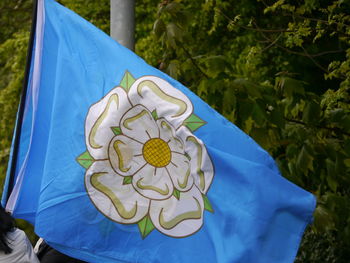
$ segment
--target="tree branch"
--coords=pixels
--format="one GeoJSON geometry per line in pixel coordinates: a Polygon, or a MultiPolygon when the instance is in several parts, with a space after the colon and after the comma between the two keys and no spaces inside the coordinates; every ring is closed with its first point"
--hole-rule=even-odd
{"type": "Polygon", "coordinates": [[[217,9],[219,13],[220,13],[231,23],[232,23],[237,26],[244,29],[251,30],[259,32],[275,33],[286,32],[295,32],[295,30],[281,29],[265,29],[250,27],[242,25],[239,25],[222,11],[223,10],[217,9]]]}
{"type": "Polygon", "coordinates": [[[192,63],[195,67],[205,78],[209,79],[209,76],[204,72],[202,70],[192,56],[189,52],[184,46],[181,42],[180,44],[181,48],[183,49],[187,56],[191,61],[192,63]]]}
{"type": "MultiPolygon", "coordinates": [[[[304,56],[308,57],[315,65],[323,71],[328,74],[329,72],[328,70],[321,65],[316,61],[313,59],[312,54],[311,56],[302,45],[301,48],[303,49],[304,53],[296,52],[282,46],[277,44],[276,42],[277,42],[276,40],[272,40],[268,37],[262,32],[259,33],[264,37],[264,38],[268,40],[273,44],[282,49],[287,51],[287,52],[304,56]]],[[[255,27],[259,28],[257,24],[255,23],[254,22],[255,27]]]]}
{"type": "MultiPolygon", "coordinates": [[[[296,17],[309,20],[312,21],[314,21],[329,25],[332,24],[329,21],[321,19],[313,18],[311,18],[299,15],[295,15],[296,17]]],[[[339,25],[343,25],[347,27],[350,27],[350,25],[343,23],[333,21],[332,23],[339,25]]]]}
{"type": "MultiPolygon", "coordinates": [[[[313,54],[311,54],[307,52],[300,52],[294,51],[285,47],[281,45],[276,44],[282,35],[281,33],[274,41],[269,38],[264,34],[263,35],[264,37],[270,44],[262,50],[264,51],[274,45],[290,53],[303,56],[308,57],[312,60],[315,65],[327,73],[329,73],[328,70],[327,70],[314,60],[312,58],[321,56],[329,54],[332,54],[346,52],[343,49],[327,51],[322,52],[313,54]]],[[[242,25],[239,25],[219,9],[217,10],[228,20],[235,25],[241,28],[248,30],[250,30],[262,33],[277,33],[292,32],[296,32],[295,30],[279,29],[263,29],[259,27],[256,23],[254,23],[255,27],[250,27],[242,25]]]]}
{"type": "Polygon", "coordinates": [[[262,51],[261,49],[261,53],[262,53],[274,45],[275,45],[282,35],[282,34],[283,33],[279,34],[277,38],[273,41],[268,40],[267,42],[270,42],[270,44],[266,46],[262,51]]]}
{"type": "Polygon", "coordinates": [[[329,72],[328,70],[321,65],[316,61],[314,59],[301,44],[301,48],[303,49],[305,55],[319,68],[328,74],[329,72]]]}
{"type": "MultiPolygon", "coordinates": [[[[350,133],[343,131],[339,128],[334,128],[325,126],[317,125],[314,127],[321,129],[330,130],[328,131],[336,132],[340,133],[344,135],[350,136],[350,133]]],[[[291,119],[284,117],[285,120],[289,122],[299,124],[305,126],[309,126],[309,125],[302,121],[298,120],[291,119]]]]}

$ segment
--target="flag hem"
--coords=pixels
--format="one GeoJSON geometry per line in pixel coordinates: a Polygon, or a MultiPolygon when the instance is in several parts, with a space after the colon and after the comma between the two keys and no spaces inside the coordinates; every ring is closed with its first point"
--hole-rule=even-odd
{"type": "MultiPolygon", "coordinates": [[[[7,201],[6,206],[6,210],[12,213],[14,211],[20,192],[24,176],[24,171],[27,164],[29,154],[32,142],[32,135],[34,130],[36,107],[38,98],[40,81],[41,75],[41,60],[42,56],[43,40],[45,21],[45,8],[43,0],[38,0],[37,13],[35,36],[33,51],[34,51],[34,62],[32,76],[28,84],[31,88],[32,91],[31,96],[33,107],[32,115],[31,135],[28,148],[23,162],[19,170],[17,178],[14,186],[7,201]]],[[[18,127],[15,128],[18,129],[18,127]]],[[[14,158],[14,156],[11,157],[14,158]]]]}

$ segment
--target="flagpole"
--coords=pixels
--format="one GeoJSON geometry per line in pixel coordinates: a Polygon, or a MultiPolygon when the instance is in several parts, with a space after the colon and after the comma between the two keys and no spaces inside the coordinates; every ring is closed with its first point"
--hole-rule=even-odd
{"type": "Polygon", "coordinates": [[[111,37],[124,46],[130,49],[130,50],[134,50],[135,38],[134,40],[135,22],[135,0],[110,0],[110,32],[111,37]]]}
{"type": "Polygon", "coordinates": [[[22,128],[22,124],[24,111],[26,98],[29,79],[30,69],[31,64],[35,33],[36,28],[37,14],[38,0],[33,0],[32,22],[31,27],[30,35],[27,52],[26,65],[25,72],[21,94],[15,127],[15,131],[12,148],[12,157],[9,164],[10,166],[9,176],[9,180],[7,190],[6,202],[8,201],[14,186],[14,180],[15,176],[16,166],[18,155],[20,140],[20,136],[22,128]]]}

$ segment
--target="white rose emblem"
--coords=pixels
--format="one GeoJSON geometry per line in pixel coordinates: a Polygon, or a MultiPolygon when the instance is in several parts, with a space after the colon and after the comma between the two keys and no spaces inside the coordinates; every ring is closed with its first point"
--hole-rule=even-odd
{"type": "Polygon", "coordinates": [[[124,224],[137,224],[143,237],[147,236],[154,228],[166,235],[174,237],[184,237],[194,234],[202,227],[204,209],[211,210],[210,204],[206,195],[214,175],[212,162],[202,141],[197,138],[192,133],[185,121],[192,117],[193,107],[191,101],[181,92],[164,80],[154,76],[145,76],[136,80],[127,72],[120,86],[113,89],[97,103],[91,106],[88,112],[85,125],[85,132],[87,152],[78,157],[78,161],[86,168],[85,183],[88,194],[97,209],[110,219],[116,222],[124,224]]]}

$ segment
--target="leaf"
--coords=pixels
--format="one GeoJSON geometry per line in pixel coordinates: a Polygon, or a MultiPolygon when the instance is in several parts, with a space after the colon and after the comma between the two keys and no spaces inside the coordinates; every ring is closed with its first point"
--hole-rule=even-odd
{"type": "Polygon", "coordinates": [[[345,114],[345,111],[342,109],[337,109],[329,111],[330,120],[337,123],[341,122],[345,114]]]}
{"type": "Polygon", "coordinates": [[[233,89],[228,89],[224,92],[223,101],[223,108],[224,112],[232,112],[236,107],[236,97],[233,89]]]}
{"type": "Polygon", "coordinates": [[[239,99],[238,110],[238,115],[239,119],[243,122],[247,120],[251,117],[255,103],[256,102],[249,99],[241,99],[240,101],[239,99]]]}
{"type": "Polygon", "coordinates": [[[284,76],[276,78],[276,82],[277,81],[279,86],[282,88],[283,92],[286,97],[291,97],[295,94],[305,95],[303,94],[305,93],[304,86],[304,82],[299,80],[294,79],[289,77],[285,77],[284,76]]]}
{"type": "Polygon", "coordinates": [[[157,120],[158,118],[158,116],[156,110],[153,110],[151,114],[154,120],[157,120]]]}
{"type": "MultiPolygon", "coordinates": [[[[183,33],[181,29],[174,23],[169,23],[166,27],[167,35],[170,41],[171,38],[178,40],[181,40],[183,36],[183,33]]],[[[175,46],[173,47],[176,47],[176,43],[175,46]]]]}
{"type": "Polygon", "coordinates": [[[346,132],[350,132],[350,116],[348,115],[343,117],[343,121],[341,123],[340,127],[344,129],[346,132]]]}
{"type": "Polygon", "coordinates": [[[350,117],[348,112],[347,112],[343,109],[336,109],[331,111],[330,112],[330,120],[335,123],[337,124],[337,126],[346,131],[349,131],[350,129],[350,117]]]}
{"type": "Polygon", "coordinates": [[[328,175],[326,178],[327,180],[327,182],[330,188],[333,192],[336,192],[338,187],[338,183],[336,179],[331,176],[328,175]]]}
{"type": "Polygon", "coordinates": [[[149,216],[150,215],[146,215],[142,220],[138,222],[138,224],[139,230],[143,239],[146,238],[147,235],[154,230],[155,227],[154,226],[149,216]]]}
{"type": "Polygon", "coordinates": [[[125,176],[123,180],[123,185],[131,184],[132,182],[132,176],[125,176]]]}
{"type": "Polygon", "coordinates": [[[349,157],[350,155],[350,139],[346,140],[345,139],[344,146],[344,150],[349,157]]]}
{"type": "Polygon", "coordinates": [[[193,132],[200,128],[201,127],[206,124],[206,122],[199,118],[197,115],[193,114],[187,118],[184,122],[183,125],[190,129],[193,132]]]}
{"type": "Polygon", "coordinates": [[[319,104],[313,101],[311,101],[306,104],[306,105],[303,112],[303,121],[306,123],[311,124],[315,124],[319,121],[320,113],[320,108],[319,104]]]}
{"type": "Polygon", "coordinates": [[[180,195],[181,193],[179,190],[175,189],[174,188],[173,195],[178,201],[180,199],[180,195]]]}
{"type": "MultiPolygon", "coordinates": [[[[262,147],[266,149],[267,148],[268,148],[271,142],[270,141],[271,138],[266,134],[266,129],[260,128],[253,128],[255,129],[251,129],[249,135],[262,147]]],[[[248,124],[247,122],[246,124],[248,124]]],[[[248,126],[247,128],[249,128],[248,126]]]]}
{"type": "Polygon", "coordinates": [[[203,194],[202,195],[204,203],[204,209],[212,213],[214,213],[214,211],[210,202],[207,196],[203,194]]]}
{"type": "Polygon", "coordinates": [[[346,159],[344,159],[344,163],[346,166],[350,168],[350,158],[346,159]]]}
{"type": "Polygon", "coordinates": [[[181,4],[176,2],[172,2],[166,5],[164,10],[168,12],[169,13],[174,15],[175,14],[181,10],[181,4]]]}
{"type": "Polygon", "coordinates": [[[163,33],[165,32],[166,28],[166,27],[162,19],[157,19],[154,24],[153,26],[153,30],[155,34],[156,37],[159,38],[160,38],[163,33]]]}
{"type": "Polygon", "coordinates": [[[288,144],[290,145],[287,145],[286,151],[286,155],[288,158],[289,159],[295,158],[293,157],[296,156],[299,151],[299,147],[297,145],[293,144],[288,144]]]}
{"type": "Polygon", "coordinates": [[[323,206],[320,205],[316,207],[314,214],[314,226],[316,229],[316,231],[320,231],[321,232],[327,229],[334,229],[334,225],[332,213],[326,208],[323,206]]]}
{"type": "Polygon", "coordinates": [[[228,64],[224,56],[210,56],[205,59],[204,59],[207,69],[206,73],[211,77],[214,78],[218,76],[220,74],[218,73],[224,72],[228,64]]]}
{"type": "Polygon", "coordinates": [[[313,156],[308,153],[305,146],[303,146],[299,155],[297,159],[297,166],[300,170],[306,172],[309,168],[309,170],[313,171],[313,160],[314,160],[313,156]]]}
{"type": "Polygon", "coordinates": [[[327,173],[329,177],[333,176],[335,173],[335,163],[329,158],[327,158],[325,164],[326,162],[327,173]]]}
{"type": "Polygon", "coordinates": [[[281,108],[275,108],[277,109],[273,109],[270,113],[270,118],[271,122],[277,126],[279,128],[283,129],[285,126],[285,121],[283,111],[281,108]]]}
{"type": "Polygon", "coordinates": [[[201,80],[197,88],[197,94],[200,96],[204,96],[208,94],[208,90],[210,85],[209,86],[209,81],[206,79],[202,79],[204,80],[201,80]]]}
{"type": "Polygon", "coordinates": [[[135,82],[135,78],[127,71],[126,71],[120,83],[120,86],[126,90],[128,92],[132,84],[135,82]]]}
{"type": "Polygon", "coordinates": [[[88,169],[93,163],[95,161],[88,151],[85,152],[81,154],[81,155],[76,158],[78,159],[76,159],[79,164],[86,169],[88,169]]]}
{"type": "Polygon", "coordinates": [[[111,127],[111,129],[115,135],[119,135],[122,134],[121,128],[119,127],[111,127]]]}
{"type": "Polygon", "coordinates": [[[262,96],[260,89],[260,87],[254,83],[245,79],[239,78],[238,78],[233,81],[233,83],[236,85],[243,87],[246,91],[248,95],[254,98],[261,98],[262,96]]]}
{"type": "Polygon", "coordinates": [[[244,121],[244,132],[247,132],[245,133],[250,134],[251,131],[255,123],[255,122],[252,117],[250,117],[244,121]]]}
{"type": "Polygon", "coordinates": [[[266,113],[257,102],[253,107],[252,116],[251,116],[255,123],[259,125],[261,125],[265,122],[266,118],[266,113]]]}
{"type": "Polygon", "coordinates": [[[179,68],[178,64],[179,66],[179,64],[177,60],[172,60],[169,64],[167,68],[167,73],[172,77],[176,79],[178,76],[179,68]]]}

